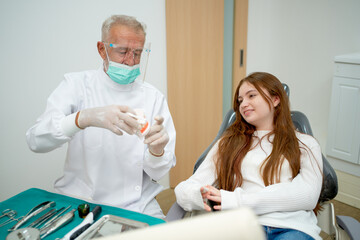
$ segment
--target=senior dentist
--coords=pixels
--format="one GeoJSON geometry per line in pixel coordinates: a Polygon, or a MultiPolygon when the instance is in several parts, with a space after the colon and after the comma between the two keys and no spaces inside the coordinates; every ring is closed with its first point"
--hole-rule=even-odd
{"type": "Polygon", "coordinates": [[[141,56],[147,52],[144,46],[146,34],[144,25],[131,16],[119,15],[114,15],[104,21],[102,28],[102,41],[97,42],[97,47],[99,54],[103,60],[103,65],[99,69],[65,74],[65,78],[48,98],[45,112],[38,118],[34,126],[29,129],[26,134],[28,146],[32,151],[41,153],[48,152],[68,142],[66,160],[62,176],[56,180],[54,185],[55,191],[62,194],[89,200],[96,203],[114,206],[147,214],[153,216],[163,218],[163,212],[154,197],[163,189],[157,182],[175,165],[176,159],[174,154],[176,133],[166,100],[162,93],[153,86],[143,80],[144,75],[140,71],[140,64],[141,56]],[[148,122],[150,129],[146,136],[142,135],[143,122],[139,122],[144,115],[148,122]],[[140,119],[133,117],[140,113],[140,119]]]}

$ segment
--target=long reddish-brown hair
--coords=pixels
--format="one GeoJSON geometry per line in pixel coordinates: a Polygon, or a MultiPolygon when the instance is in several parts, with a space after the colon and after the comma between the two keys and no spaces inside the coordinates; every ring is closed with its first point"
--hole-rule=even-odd
{"type": "Polygon", "coordinates": [[[217,177],[216,184],[218,188],[230,191],[234,191],[236,187],[240,187],[244,181],[241,172],[243,159],[250,149],[252,142],[253,134],[256,129],[254,126],[246,122],[242,117],[239,110],[240,105],[238,101],[239,90],[243,83],[247,82],[253,85],[260,94],[267,101],[269,108],[272,106],[271,98],[277,96],[279,99],[279,104],[275,107],[273,123],[274,129],[266,136],[275,135],[272,141],[273,147],[271,154],[266,158],[261,167],[260,172],[264,182],[265,186],[271,185],[280,181],[280,173],[281,167],[285,159],[289,162],[293,178],[299,173],[300,167],[300,156],[301,154],[298,140],[295,133],[295,128],[292,121],[288,98],[280,81],[274,76],[268,73],[262,72],[256,72],[239,81],[233,100],[233,109],[236,114],[236,120],[224,133],[219,143],[216,165],[216,171],[217,177]]]}

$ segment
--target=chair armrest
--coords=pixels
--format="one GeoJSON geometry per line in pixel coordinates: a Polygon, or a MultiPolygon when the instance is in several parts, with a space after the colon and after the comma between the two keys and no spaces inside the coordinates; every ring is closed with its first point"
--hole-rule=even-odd
{"type": "Polygon", "coordinates": [[[360,239],[360,223],[355,219],[351,217],[347,216],[336,216],[337,223],[349,236],[352,240],[359,239],[360,239]]]}

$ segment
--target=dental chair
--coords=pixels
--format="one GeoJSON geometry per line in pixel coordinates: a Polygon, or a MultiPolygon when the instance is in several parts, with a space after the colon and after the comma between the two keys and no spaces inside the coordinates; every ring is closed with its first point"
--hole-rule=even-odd
{"type": "MultiPolygon", "coordinates": [[[[337,196],[338,189],[338,185],[336,173],[327,160],[324,155],[322,155],[323,163],[323,184],[319,200],[320,205],[322,206],[322,210],[319,212],[317,217],[318,221],[318,225],[322,231],[329,235],[333,239],[339,240],[352,239],[360,239],[360,223],[353,218],[346,216],[336,216],[335,213],[333,204],[329,201],[337,196]]],[[[214,144],[219,140],[225,130],[235,121],[236,115],[232,108],[230,109],[224,118],[216,137],[203,153],[201,155],[196,162],[194,167],[193,174],[197,170],[214,144]]],[[[291,117],[296,129],[300,132],[313,136],[313,133],[308,118],[302,112],[296,111],[291,111],[291,117]]],[[[166,221],[170,222],[184,218],[186,211],[183,209],[175,202],[170,209],[166,217],[166,221]]],[[[284,88],[289,98],[290,94],[289,87],[285,84],[283,84],[284,88]]]]}

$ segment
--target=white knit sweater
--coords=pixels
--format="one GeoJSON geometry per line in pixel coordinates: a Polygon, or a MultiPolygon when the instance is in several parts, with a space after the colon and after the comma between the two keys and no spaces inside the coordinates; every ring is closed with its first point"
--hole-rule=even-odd
{"type": "MultiPolygon", "coordinates": [[[[240,207],[249,207],[254,210],[261,225],[282,228],[289,228],[298,230],[306,233],[316,239],[321,239],[319,235],[320,229],[317,225],[317,219],[315,215],[312,211],[316,205],[320,194],[322,183],[322,169],[323,165],[320,146],[314,138],[308,135],[296,133],[300,143],[301,155],[301,167],[299,173],[293,180],[291,170],[288,163],[285,159],[281,169],[280,183],[275,184],[265,187],[264,183],[259,170],[262,163],[271,152],[273,136],[265,136],[270,131],[258,131],[254,133],[254,139],[252,147],[243,160],[242,167],[243,184],[232,192],[221,189],[222,209],[232,209],[240,207]]],[[[187,180],[182,182],[175,188],[175,192],[178,204],[188,211],[204,209],[203,202],[200,191],[200,186],[213,185],[216,178],[215,167],[215,156],[218,149],[218,143],[216,143],[195,173],[187,180]]]]}

